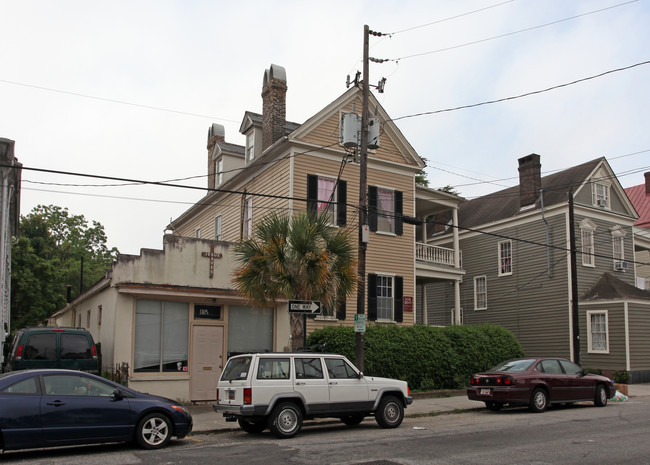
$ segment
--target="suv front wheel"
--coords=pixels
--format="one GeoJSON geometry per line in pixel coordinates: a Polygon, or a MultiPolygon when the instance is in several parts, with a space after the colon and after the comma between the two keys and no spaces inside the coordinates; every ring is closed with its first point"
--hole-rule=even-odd
{"type": "Polygon", "coordinates": [[[381,401],[375,415],[376,422],[383,428],[397,428],[402,422],[404,414],[404,409],[400,400],[393,396],[385,396],[381,401]]]}
{"type": "Polygon", "coordinates": [[[301,410],[294,402],[281,402],[273,411],[270,418],[270,430],[279,438],[293,438],[300,430],[302,425],[303,417],[301,410]]]}

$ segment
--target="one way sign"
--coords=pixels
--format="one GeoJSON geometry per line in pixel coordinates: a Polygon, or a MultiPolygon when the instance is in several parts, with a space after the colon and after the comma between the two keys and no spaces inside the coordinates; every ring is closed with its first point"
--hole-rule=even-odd
{"type": "Polygon", "coordinates": [[[321,314],[321,301],[307,301],[289,300],[289,312],[292,313],[320,314],[321,314]]]}

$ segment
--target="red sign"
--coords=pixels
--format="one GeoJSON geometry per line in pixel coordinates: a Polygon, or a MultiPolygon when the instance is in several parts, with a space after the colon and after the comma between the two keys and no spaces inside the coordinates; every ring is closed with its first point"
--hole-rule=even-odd
{"type": "Polygon", "coordinates": [[[406,312],[413,312],[413,297],[403,297],[403,311],[406,312]]]}

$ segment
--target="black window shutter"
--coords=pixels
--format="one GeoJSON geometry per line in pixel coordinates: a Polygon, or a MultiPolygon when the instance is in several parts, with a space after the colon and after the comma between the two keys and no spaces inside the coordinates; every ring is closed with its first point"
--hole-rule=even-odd
{"type": "Polygon", "coordinates": [[[342,226],[346,224],[346,215],[347,193],[347,182],[343,180],[339,180],[337,188],[338,195],[337,202],[337,225],[342,226]]]}
{"type": "Polygon", "coordinates": [[[336,316],[337,320],[345,320],[346,318],[346,299],[342,298],[338,303],[336,311],[336,316]]]}
{"type": "Polygon", "coordinates": [[[368,321],[377,321],[377,274],[368,274],[368,292],[367,290],[368,298],[368,321]]]}
{"type": "Polygon", "coordinates": [[[397,322],[403,322],[403,277],[397,275],[394,279],[394,320],[397,322]]]}
{"type": "Polygon", "coordinates": [[[316,175],[308,174],[307,187],[307,211],[310,213],[317,213],[318,187],[318,176],[316,175]]]}
{"type": "Polygon", "coordinates": [[[394,205],[395,219],[395,231],[396,235],[403,235],[403,193],[400,191],[394,191],[394,201],[395,207],[394,205]]]}
{"type": "Polygon", "coordinates": [[[368,223],[370,231],[377,231],[377,186],[368,186],[368,223]]]}

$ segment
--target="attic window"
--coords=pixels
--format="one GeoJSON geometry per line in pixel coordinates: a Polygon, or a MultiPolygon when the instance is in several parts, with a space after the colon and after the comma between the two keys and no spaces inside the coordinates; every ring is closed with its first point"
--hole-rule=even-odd
{"type": "Polygon", "coordinates": [[[610,186],[608,183],[600,182],[593,182],[592,185],[592,204],[597,207],[603,208],[610,209],[610,186]]]}
{"type": "Polygon", "coordinates": [[[254,131],[252,131],[246,135],[246,162],[248,163],[254,160],[255,156],[255,151],[254,142],[255,138],[254,135],[254,131]]]}

